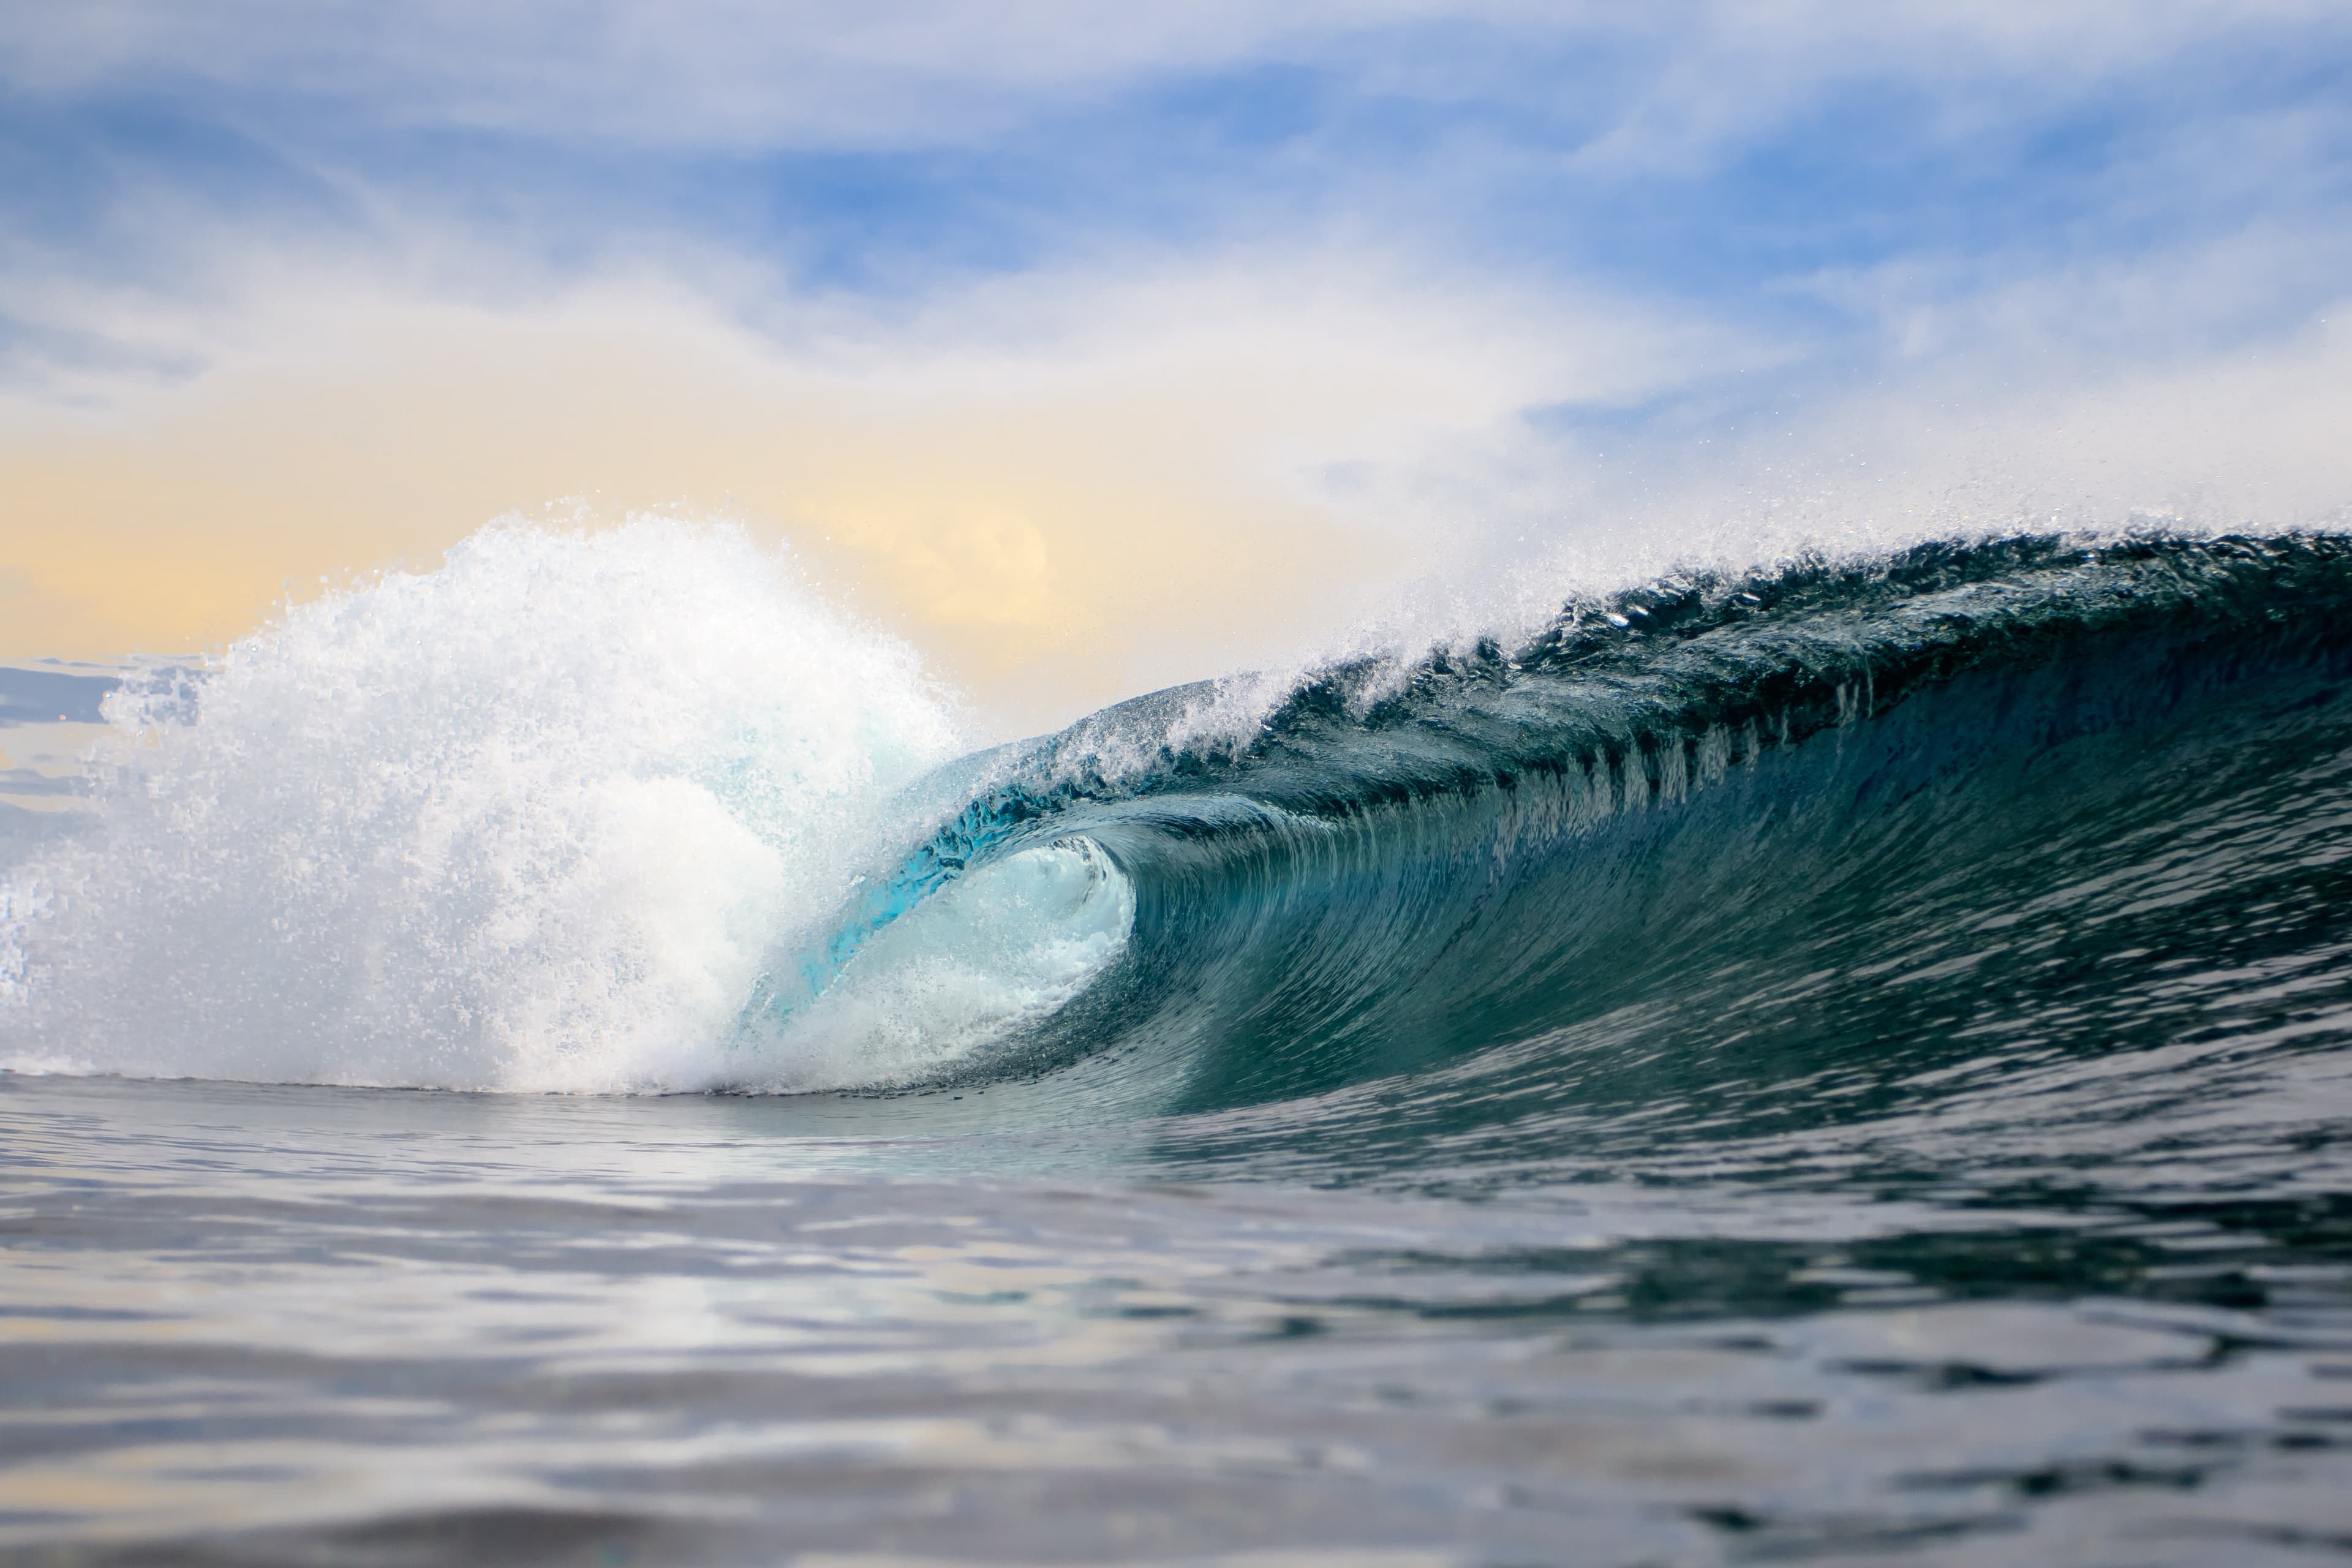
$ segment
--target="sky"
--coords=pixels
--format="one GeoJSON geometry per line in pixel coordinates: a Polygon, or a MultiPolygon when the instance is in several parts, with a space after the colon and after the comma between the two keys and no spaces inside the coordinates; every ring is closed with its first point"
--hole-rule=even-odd
{"type": "Polygon", "coordinates": [[[1570,581],[1993,526],[2340,523],[2352,482],[2352,7],[2298,0],[1784,4],[929,4],[89,0],[0,8],[0,660],[218,649],[296,599],[381,568],[429,569],[448,545],[504,513],[593,527],[645,509],[726,520],[788,544],[856,612],[906,637],[995,732],[1047,728],[1116,698],[1370,635],[1538,613],[1570,581]]]}

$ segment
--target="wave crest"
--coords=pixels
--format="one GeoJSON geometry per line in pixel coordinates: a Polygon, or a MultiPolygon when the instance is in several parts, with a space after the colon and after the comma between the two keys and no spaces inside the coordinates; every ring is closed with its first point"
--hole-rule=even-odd
{"type": "Polygon", "coordinates": [[[100,830],[20,867],[0,905],[0,953],[14,952],[14,998],[0,1019],[0,1059],[139,1075],[516,1089],[696,1089],[726,1081],[730,1023],[779,935],[826,911],[891,830],[888,796],[956,751],[956,731],[908,650],[826,610],[783,559],[731,531],[642,518],[598,534],[499,523],[473,535],[428,574],[396,574],[287,611],[274,626],[236,644],[194,685],[110,698],[128,743],[95,769],[100,830]]]}

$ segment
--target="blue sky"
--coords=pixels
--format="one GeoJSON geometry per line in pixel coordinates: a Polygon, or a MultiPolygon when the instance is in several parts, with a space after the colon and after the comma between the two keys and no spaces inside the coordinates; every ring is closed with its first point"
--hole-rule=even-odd
{"type": "MultiPolygon", "coordinates": [[[[646,26],[677,33],[671,59],[633,58],[627,37],[579,39],[620,7],[394,7],[246,5],[62,7],[5,24],[11,247],[158,281],[169,268],[134,210],[160,192],[214,220],[270,230],[278,241],[368,241],[404,219],[461,222],[560,267],[683,238],[761,258],[798,286],[898,290],[953,272],[1021,268],[1109,242],[1192,246],[1306,226],[1392,226],[1502,265],[1594,276],[1766,310],[1790,278],[1925,255],[2020,267],[2178,249],[2273,218],[2340,228],[2352,138],[2352,15],[2339,6],[2077,5],[2077,26],[2003,25],[2003,8],[1762,7],[1744,28],[1716,6],[1651,7],[1633,27],[1560,5],[1519,17],[1419,13],[1359,22],[1339,7],[1288,29],[1204,25],[1160,58],[1083,39],[1024,73],[919,36],[877,60],[853,30],[795,18],[790,7],[645,8],[646,26]],[[854,103],[803,102],[811,82],[831,79],[854,103]],[[696,102],[714,80],[730,102],[696,102]]],[[[1055,7],[1012,8],[996,52],[1053,47],[1055,7]]]]}
{"type": "MultiPolygon", "coordinates": [[[[858,385],[922,384],[943,358],[1024,366],[1150,362],[1187,328],[1344,358],[1396,327],[1395,373],[1443,359],[1468,389],[1349,444],[1340,413],[1254,452],[1211,447],[1169,461],[1285,472],[1367,540],[1451,531],[1478,550],[1632,506],[1706,469],[1705,511],[1796,463],[1822,475],[1865,450],[1924,495],[1949,493],[1954,447],[1902,432],[1969,424],[1967,472],[2037,494],[2121,468],[2145,503],[2251,508],[2253,492],[2307,516],[2352,498],[2352,474],[2307,433],[2288,443],[2263,406],[2352,415],[2330,316],[2352,276],[2352,9],[2318,4],[1601,5],[762,6],[720,3],[357,5],[247,3],[20,7],[0,23],[1,385],[15,420],[158,418],[156,398],[205,399],[228,368],[320,321],[397,300],[522,318],[585,289],[685,300],[781,363],[852,361],[858,385]],[[2224,386],[2249,423],[2213,427],[2196,385],[2224,386]],[[2029,432],[2072,430],[2063,451],[2029,432]]],[[[1823,528],[1863,501],[1809,502],[1823,528]]],[[[1430,565],[1401,545],[1397,581],[1430,565]]]]}

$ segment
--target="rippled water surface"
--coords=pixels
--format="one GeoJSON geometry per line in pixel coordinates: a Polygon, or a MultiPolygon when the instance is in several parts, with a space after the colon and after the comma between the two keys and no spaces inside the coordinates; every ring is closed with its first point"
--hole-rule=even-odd
{"type": "Polygon", "coordinates": [[[2003,1150],[1998,1175],[1969,1157],[1967,1133],[1927,1124],[1661,1157],[1476,1196],[1199,1179],[1176,1146],[1213,1130],[1177,1124],[999,1146],[984,1132],[907,1143],[770,1101],[532,1101],[412,1092],[14,1079],[0,1089],[5,1237],[0,1541],[23,1562],[1185,1562],[1268,1550],[1314,1561],[1706,1563],[1828,1555],[1960,1563],[2301,1561],[2346,1549],[2352,1373],[2342,1073],[2304,1068],[2241,1079],[2266,1112],[2214,1139],[2214,1117],[2182,1109],[2090,1166],[2003,1150]]]}

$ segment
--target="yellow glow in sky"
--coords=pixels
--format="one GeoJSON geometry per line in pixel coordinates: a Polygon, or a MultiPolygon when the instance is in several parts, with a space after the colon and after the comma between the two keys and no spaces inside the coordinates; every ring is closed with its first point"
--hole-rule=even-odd
{"type": "Polygon", "coordinates": [[[1330,516],[1248,465],[1268,435],[1299,428],[1283,406],[1330,402],[1331,386],[1262,379],[1206,400],[1191,383],[1233,367],[1121,363],[1041,377],[971,363],[888,378],[778,357],[691,313],[581,311],[531,318],[423,307],[340,328],[332,343],[253,354],[181,384],[130,393],[100,411],[19,410],[0,430],[0,478],[10,516],[0,586],[0,659],[215,648],[265,620],[275,602],[382,564],[429,570],[442,550],[495,516],[576,497],[553,515],[612,521],[640,508],[729,518],[792,542],[816,578],[920,646],[940,674],[1015,725],[1050,723],[1148,685],[1219,672],[1218,648],[1266,645],[1265,626],[1296,627],[1302,581],[1344,587],[1349,559],[1330,516]],[[1092,657],[1041,686],[1035,668],[1076,646],[1092,657]]]}
{"type": "Polygon", "coordinates": [[[1649,458],[1578,520],[1577,478],[1511,435],[1546,397],[1631,403],[1694,372],[1769,363],[1772,347],[1592,302],[1528,300],[1499,289],[1434,291],[1307,262],[1129,277],[1113,285],[1033,279],[884,326],[811,317],[795,336],[754,332],[675,292],[614,286],[517,310],[320,286],[246,320],[184,380],[113,385],[85,402],[0,402],[0,660],[206,651],[265,623],[274,605],[384,565],[429,571],[447,546],[502,514],[612,522],[639,509],[729,520],[791,543],[821,588],[912,641],[991,732],[1038,731],[1149,689],[1283,659],[1328,637],[1379,595],[1423,574],[1481,590],[1492,562],[1586,548],[1599,521],[1616,528],[1615,560],[1650,570],[1678,552],[1757,552],[1814,536],[1875,546],[1962,521],[2044,522],[2100,485],[2106,510],[2202,500],[2217,516],[2313,516],[2344,493],[2337,413],[2352,335],[2324,321],[2278,347],[2110,383],[2081,378],[2033,398],[2009,384],[1892,386],[1692,448],[1716,466],[1649,458]],[[1486,483],[1350,500],[1349,473],[1475,475],[1486,483]]]}

